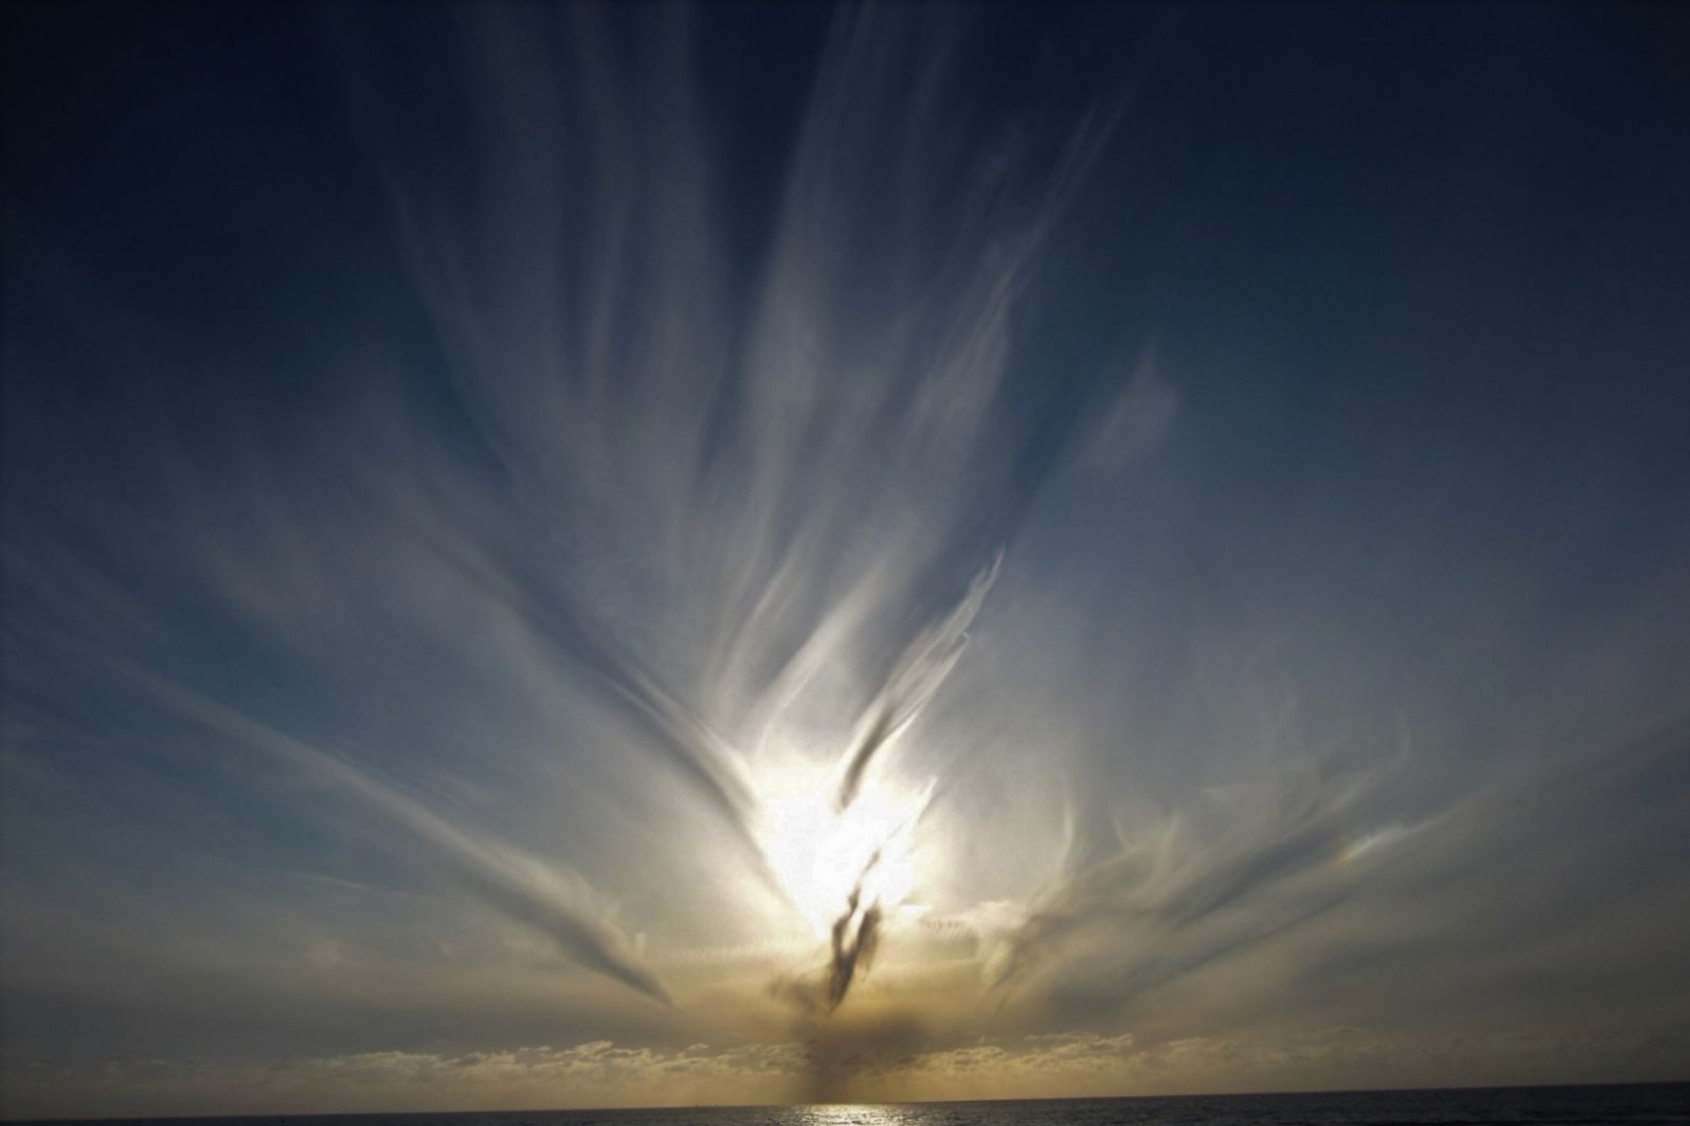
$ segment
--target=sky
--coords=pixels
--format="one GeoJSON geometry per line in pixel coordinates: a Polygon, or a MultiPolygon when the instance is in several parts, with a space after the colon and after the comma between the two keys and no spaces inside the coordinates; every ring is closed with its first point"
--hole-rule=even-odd
{"type": "Polygon", "coordinates": [[[0,1111],[7,1117],[859,1101],[1690,1079],[1690,89],[1686,15],[1668,5],[540,6],[7,4],[4,14],[3,746],[0,750],[0,1111]]]}

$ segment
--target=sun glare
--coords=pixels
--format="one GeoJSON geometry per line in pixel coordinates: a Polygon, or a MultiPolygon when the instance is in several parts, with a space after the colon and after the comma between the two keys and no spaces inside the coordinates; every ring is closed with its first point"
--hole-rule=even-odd
{"type": "Polygon", "coordinates": [[[838,783],[833,771],[810,763],[791,763],[764,773],[759,786],[763,812],[761,843],[796,908],[819,937],[825,938],[861,881],[860,904],[894,906],[906,901],[918,879],[918,851],[915,846],[915,828],[932,787],[898,790],[881,779],[865,784],[848,809],[837,813],[832,802],[838,783]]]}

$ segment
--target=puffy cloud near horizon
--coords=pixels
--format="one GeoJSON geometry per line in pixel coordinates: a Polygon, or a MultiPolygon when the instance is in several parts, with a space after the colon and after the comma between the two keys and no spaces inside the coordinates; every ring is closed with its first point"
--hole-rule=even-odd
{"type": "Polygon", "coordinates": [[[1179,1093],[1223,1082],[1244,1084],[1256,1092],[1417,1085],[1427,1082],[1507,1085],[1556,1064],[1593,1075],[1653,1078],[1682,1051],[1682,1034],[1619,1033],[1609,1037],[1479,1030],[1432,1041],[1408,1040],[1340,1025],[1276,1039],[1198,1037],[1141,1045],[1130,1035],[1107,1036],[1082,1032],[981,1039],[971,1045],[883,1055],[855,1053],[851,1086],[815,1088],[816,1067],[827,1049],[800,1042],[720,1048],[700,1043],[677,1049],[629,1048],[607,1041],[450,1055],[396,1051],[323,1058],[255,1062],[226,1059],[141,1059],[83,1071],[26,1063],[5,1071],[11,1110],[28,1115],[38,1105],[91,1117],[119,1108],[149,1114],[176,1114],[210,1106],[222,1113],[307,1114],[327,1096],[348,1112],[529,1109],[715,1105],[778,1106],[798,1093],[864,1101],[973,1099],[1179,1093]],[[69,1083],[80,1090],[74,1103],[33,1101],[69,1083]]]}

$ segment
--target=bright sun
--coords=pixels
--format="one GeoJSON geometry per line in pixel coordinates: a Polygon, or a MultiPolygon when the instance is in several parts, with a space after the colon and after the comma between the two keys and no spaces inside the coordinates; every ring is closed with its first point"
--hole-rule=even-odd
{"type": "Polygon", "coordinates": [[[826,938],[835,919],[844,911],[853,889],[862,880],[861,905],[897,906],[909,896],[919,873],[913,832],[931,793],[931,786],[899,792],[881,780],[865,784],[849,808],[839,814],[832,805],[837,782],[834,772],[809,762],[789,762],[778,769],[761,772],[759,788],[764,817],[759,836],[772,866],[784,884],[795,906],[819,936],[826,938]]]}

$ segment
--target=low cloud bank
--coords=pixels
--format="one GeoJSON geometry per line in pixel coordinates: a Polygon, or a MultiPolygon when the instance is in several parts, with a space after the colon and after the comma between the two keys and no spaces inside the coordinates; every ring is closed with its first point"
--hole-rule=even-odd
{"type": "MultiPolygon", "coordinates": [[[[1406,1086],[1437,1083],[1510,1084],[1585,1075],[1645,1081],[1675,1078],[1690,1046],[1690,1034],[1682,1030],[1526,1032],[1481,1028],[1461,1035],[1422,1035],[1339,1026],[1295,1035],[1202,1037],[1141,1044],[1132,1034],[1064,1033],[981,1039],[953,1047],[876,1049],[871,1042],[856,1042],[850,1053],[851,1076],[825,1094],[838,1101],[935,1100],[1010,1097],[1073,1097],[1406,1086]]],[[[71,1069],[22,1062],[2,1072],[9,1114],[27,1116],[37,1107],[68,1115],[184,1113],[270,1114],[304,1112],[329,1101],[349,1112],[567,1108],[603,1106],[768,1105],[815,1093],[809,1085],[828,1047],[812,1041],[720,1047],[697,1043],[681,1049],[635,1048],[596,1040],[571,1047],[543,1046],[452,1055],[398,1051],[270,1062],[214,1059],[136,1060],[71,1069]]]]}

